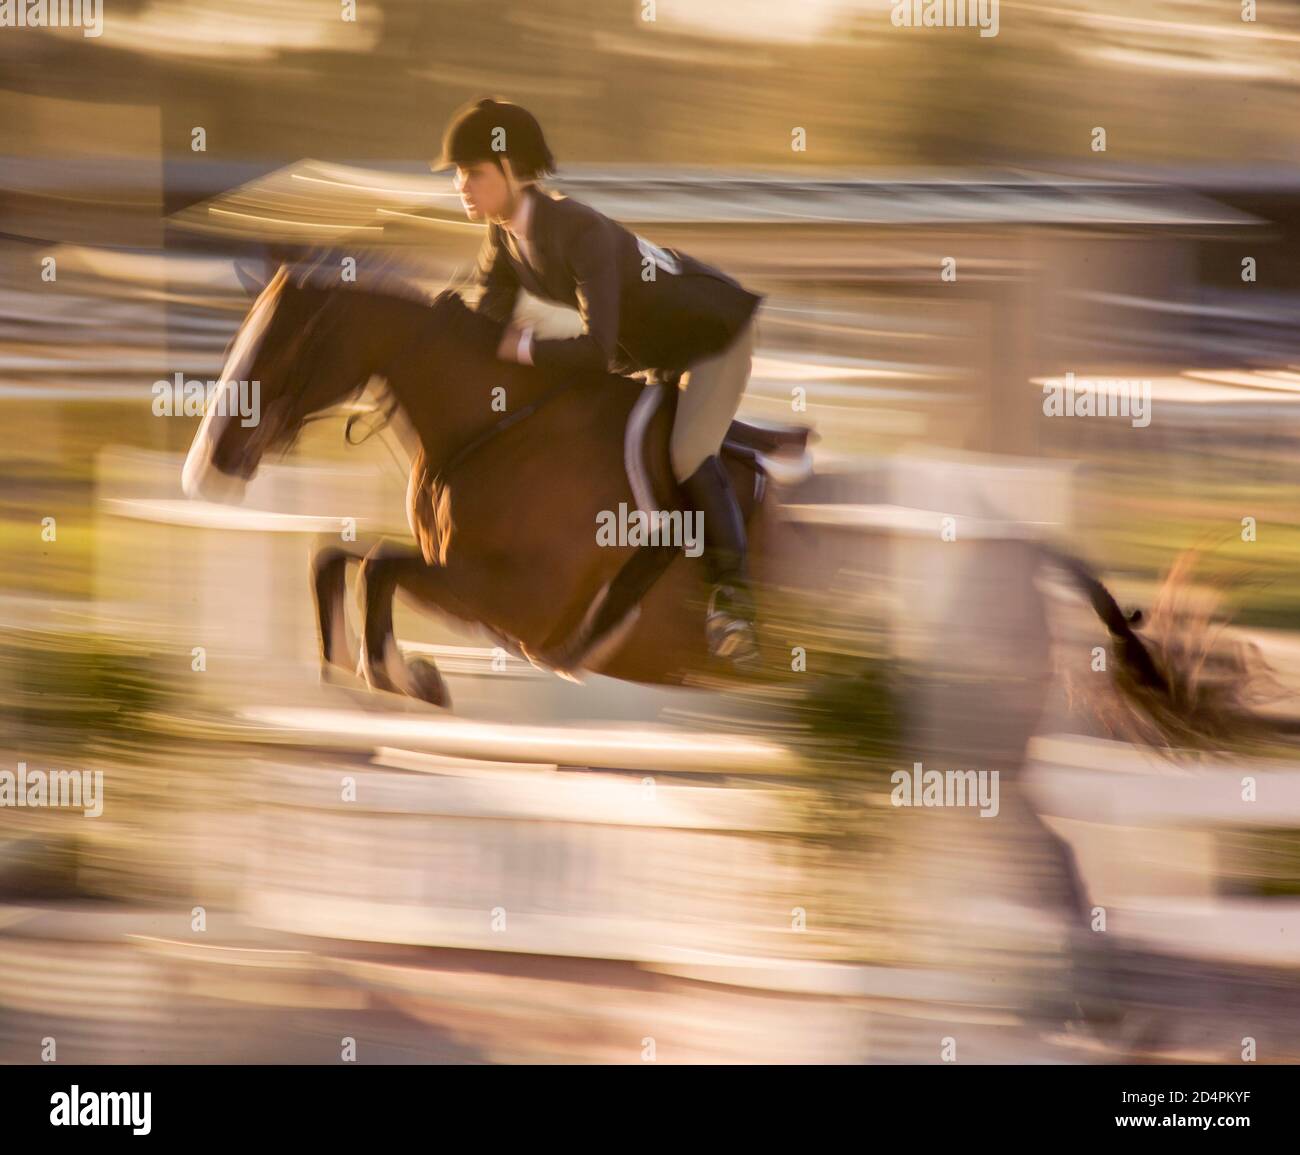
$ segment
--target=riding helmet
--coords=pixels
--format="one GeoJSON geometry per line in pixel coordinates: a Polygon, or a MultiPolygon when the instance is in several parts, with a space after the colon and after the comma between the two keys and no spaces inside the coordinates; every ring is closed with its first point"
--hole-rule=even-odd
{"type": "Polygon", "coordinates": [[[555,170],[555,163],[537,120],[520,105],[485,97],[461,110],[450,123],[443,138],[442,155],[432,168],[437,171],[455,166],[466,167],[485,160],[500,161],[502,156],[509,157],[514,174],[521,179],[534,179],[555,170]]]}

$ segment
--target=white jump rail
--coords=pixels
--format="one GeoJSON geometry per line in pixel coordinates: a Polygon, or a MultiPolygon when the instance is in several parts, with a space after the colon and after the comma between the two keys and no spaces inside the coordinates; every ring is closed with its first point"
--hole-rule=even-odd
{"type": "Polygon", "coordinates": [[[370,750],[385,746],[500,762],[553,763],[575,766],[607,766],[630,770],[683,770],[769,773],[791,767],[791,752],[779,745],[728,735],[678,732],[662,728],[539,726],[485,723],[451,717],[432,718],[353,711],[259,707],[240,711],[240,719],[263,730],[265,741],[351,750],[370,750]]]}

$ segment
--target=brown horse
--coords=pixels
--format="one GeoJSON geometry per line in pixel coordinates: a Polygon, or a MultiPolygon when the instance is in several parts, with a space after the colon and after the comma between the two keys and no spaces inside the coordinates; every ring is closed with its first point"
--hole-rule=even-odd
{"type": "MultiPolygon", "coordinates": [[[[391,599],[398,589],[425,608],[483,625],[507,646],[552,669],[570,666],[646,683],[681,684],[693,677],[730,677],[729,666],[708,654],[703,628],[706,581],[702,562],[669,545],[598,544],[597,525],[644,506],[625,468],[625,429],[643,388],[637,380],[601,374],[576,382],[552,382],[535,368],[496,360],[499,325],[469,309],[455,292],[444,292],[431,303],[400,292],[318,287],[283,267],[265,288],[233,344],[222,380],[260,380],[264,416],[251,428],[209,411],[188,457],[183,481],[188,494],[235,499],[267,450],[289,444],[305,418],[353,395],[371,376],[381,376],[420,442],[408,492],[408,518],[421,549],[388,541],[371,550],[361,569],[365,623],[359,670],[372,687],[408,692],[446,706],[447,692],[429,662],[403,663],[392,636],[391,599]],[[572,642],[600,606],[602,594],[619,574],[643,597],[635,611],[583,653],[572,642]]],[[[749,522],[756,581],[769,586],[778,575],[768,543],[775,514],[753,455],[742,448],[728,463],[749,522]]],[[[358,667],[347,645],[341,606],[347,550],[341,546],[318,553],[315,565],[323,659],[342,668],[358,667]]],[[[673,396],[662,387],[662,403],[644,423],[645,482],[663,510],[675,509],[667,451],[673,396]]],[[[811,530],[785,527],[786,557],[811,530]]]]}

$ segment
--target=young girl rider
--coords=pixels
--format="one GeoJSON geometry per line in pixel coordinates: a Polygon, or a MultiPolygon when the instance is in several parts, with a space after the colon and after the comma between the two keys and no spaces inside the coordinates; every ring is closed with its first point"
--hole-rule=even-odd
{"type": "Polygon", "coordinates": [[[519,105],[485,98],[458,112],[447,129],[437,169],[455,168],[455,185],[469,219],[489,224],[477,267],[482,294],[475,308],[505,325],[498,353],[503,359],[536,365],[561,376],[586,371],[632,373],[648,370],[680,374],[681,388],[670,445],[671,467],[689,506],[703,515],[704,556],[712,587],[705,628],[713,653],[739,663],[754,660],[753,601],[746,577],[746,535],[743,517],[718,452],[748,381],[754,340],[754,316],[761,299],[731,278],[677,250],[660,249],[589,206],[539,187],[537,181],[556,167],[537,120],[519,105]],[[512,320],[520,287],[537,297],[577,309],[584,327],[579,336],[548,339],[512,320]]]}

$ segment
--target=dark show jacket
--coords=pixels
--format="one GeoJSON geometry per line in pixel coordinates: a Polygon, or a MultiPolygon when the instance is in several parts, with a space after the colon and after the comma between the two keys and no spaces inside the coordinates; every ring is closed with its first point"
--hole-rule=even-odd
{"type": "Polygon", "coordinates": [[[524,194],[532,198],[527,240],[534,268],[519,258],[513,238],[493,221],[478,258],[478,280],[484,289],[476,310],[503,323],[511,318],[520,287],[540,298],[577,308],[586,332],[573,338],[533,338],[530,358],[538,368],[561,375],[594,372],[630,373],[653,369],[678,371],[727,347],[763,300],[727,275],[679,251],[654,246],[596,210],[570,198],[529,186],[524,194]]]}

